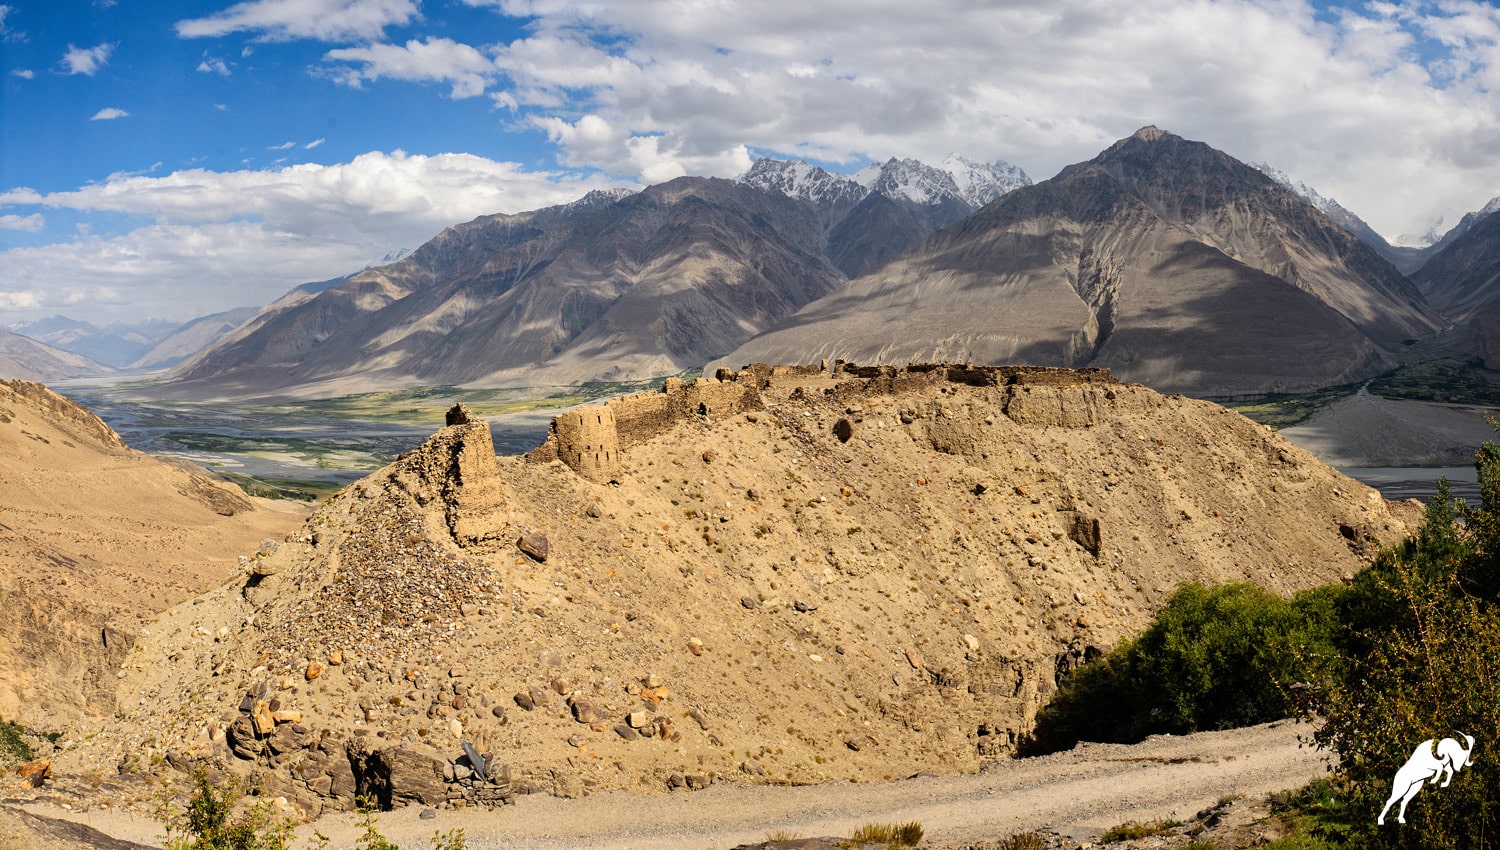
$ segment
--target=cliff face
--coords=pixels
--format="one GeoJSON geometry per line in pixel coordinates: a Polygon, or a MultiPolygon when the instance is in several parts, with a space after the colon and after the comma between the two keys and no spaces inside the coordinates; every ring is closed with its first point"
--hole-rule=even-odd
{"type": "Polygon", "coordinates": [[[347,806],[368,764],[409,765],[410,799],[478,794],[452,763],[469,742],[511,789],[573,795],[614,788],[661,790],[682,782],[809,782],[977,769],[981,760],[1009,753],[1064,670],[1141,628],[1179,581],[1253,581],[1283,594],[1353,573],[1377,541],[1392,541],[1406,526],[1390,504],[1260,426],[1220,407],[1118,382],[1105,370],[836,366],[832,369],[756,367],[562,414],[536,453],[489,462],[483,423],[454,422],[425,446],[331,498],[300,533],[252,560],[242,578],[168,614],[134,649],[120,699],[121,723],[90,744],[98,755],[156,736],[178,761],[214,757],[267,778],[270,790],[313,812],[347,806]],[[286,715],[257,734],[248,707],[273,700],[286,715]]]}

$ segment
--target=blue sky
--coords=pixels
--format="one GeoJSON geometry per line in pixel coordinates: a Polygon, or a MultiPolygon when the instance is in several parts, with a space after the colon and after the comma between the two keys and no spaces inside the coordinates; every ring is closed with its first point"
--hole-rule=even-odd
{"type": "Polygon", "coordinates": [[[394,249],[415,247],[453,222],[569,201],[592,188],[645,185],[685,174],[734,176],[761,154],[806,158],[847,169],[894,155],[936,160],[951,152],[1014,163],[1039,180],[1149,123],[1211,144],[1248,161],[1267,161],[1346,205],[1392,239],[1446,225],[1500,193],[1500,27],[1495,5],[1467,0],[1310,4],[1296,0],[927,0],[246,0],[0,0],[0,324],[60,313],[99,322],[157,317],[183,319],[233,306],[263,304],[300,282],[348,273],[394,249]]]}

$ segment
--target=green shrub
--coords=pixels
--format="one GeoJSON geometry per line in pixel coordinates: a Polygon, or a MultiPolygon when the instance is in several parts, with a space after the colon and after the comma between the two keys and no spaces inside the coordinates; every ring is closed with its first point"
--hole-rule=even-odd
{"type": "Polygon", "coordinates": [[[1135,820],[1115,826],[1099,837],[1099,843],[1106,844],[1138,839],[1166,834],[1176,827],[1181,826],[1180,822],[1170,821],[1163,821],[1147,824],[1143,824],[1135,820]]]}
{"type": "Polygon", "coordinates": [[[0,717],[0,768],[12,764],[32,761],[36,758],[34,751],[24,736],[25,728],[19,724],[7,721],[0,717]]]}
{"type": "Polygon", "coordinates": [[[1143,634],[1121,644],[1103,658],[1084,665],[1063,681],[1052,701],[1040,711],[1032,738],[1021,746],[1025,756],[1070,748],[1081,740],[1130,744],[1157,733],[1177,734],[1250,725],[1296,714],[1290,686],[1307,676],[1308,659],[1332,654],[1339,593],[1338,588],[1318,588],[1289,601],[1245,582],[1211,588],[1192,583],[1179,587],[1143,634]]]}
{"type": "Polygon", "coordinates": [[[265,800],[258,801],[235,820],[230,818],[242,797],[242,786],[238,778],[232,777],[216,786],[201,767],[193,775],[193,787],[186,812],[178,810],[166,799],[157,809],[157,817],[168,830],[163,845],[166,850],[290,850],[293,829],[289,821],[274,816],[265,800]]]}
{"type": "Polygon", "coordinates": [[[1479,454],[1481,503],[1471,507],[1452,500],[1444,489],[1430,505],[1424,527],[1406,543],[1384,553],[1352,583],[1342,604],[1352,628],[1342,639],[1344,653],[1322,676],[1317,709],[1326,719],[1314,738],[1340,756],[1340,771],[1348,780],[1350,818],[1355,839],[1370,846],[1400,848],[1479,848],[1500,845],[1500,767],[1490,753],[1500,738],[1500,610],[1496,608],[1500,585],[1500,448],[1488,443],[1479,454]],[[1449,787],[1426,786],[1407,807],[1405,824],[1395,823],[1397,803],[1388,814],[1385,826],[1376,826],[1376,818],[1391,793],[1393,777],[1421,741],[1455,736],[1461,731],[1478,739],[1473,765],[1457,772],[1449,787]]]}

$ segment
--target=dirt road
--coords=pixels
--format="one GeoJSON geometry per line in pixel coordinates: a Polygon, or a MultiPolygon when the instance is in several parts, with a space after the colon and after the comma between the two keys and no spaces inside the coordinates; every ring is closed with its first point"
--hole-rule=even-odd
{"type": "MultiPolygon", "coordinates": [[[[919,821],[933,844],[997,839],[1024,830],[1049,828],[1085,841],[1126,820],[1186,819],[1229,794],[1255,797],[1301,785],[1325,772],[1324,755],[1298,741],[1310,734],[1309,726],[1285,722],[1235,730],[1178,737],[1156,737],[1135,746],[1091,745],[1048,757],[1002,763],[979,775],[919,778],[889,783],[821,785],[795,788],[718,785],[701,792],[657,795],[601,794],[576,800],[523,796],[516,805],[491,812],[438,812],[435,819],[422,820],[416,807],[381,815],[377,824],[384,835],[405,848],[425,848],[434,831],[464,829],[470,850],[529,848],[533,850],[622,850],[629,848],[706,850],[762,840],[772,831],[801,836],[846,836],[865,822],[919,821]]],[[[160,831],[154,823],[101,813],[79,814],[33,807],[38,814],[81,821],[117,837],[153,844],[160,831]]],[[[339,848],[351,847],[358,832],[354,816],[342,815],[315,824],[339,848]]]]}

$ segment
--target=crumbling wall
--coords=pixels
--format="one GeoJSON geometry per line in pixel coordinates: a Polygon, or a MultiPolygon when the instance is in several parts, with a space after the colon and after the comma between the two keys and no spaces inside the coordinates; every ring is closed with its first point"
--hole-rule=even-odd
{"type": "Polygon", "coordinates": [[[669,377],[660,391],[623,396],[599,405],[581,407],[553,418],[548,439],[527,458],[538,463],[559,460],[586,479],[603,483],[617,478],[621,468],[621,453],[686,421],[715,420],[763,407],[760,392],[780,382],[793,382],[820,375],[855,378],[828,389],[841,400],[898,393],[944,383],[1012,388],[1004,411],[1018,422],[1085,426],[1095,422],[1095,394],[1115,395],[1112,387],[1119,386],[1108,369],[1070,369],[1053,367],[916,364],[905,366],[860,366],[837,360],[831,369],[827,366],[771,366],[753,363],[737,373],[721,368],[714,377],[690,381],[669,377]],[[1043,386],[1056,389],[1033,397],[1029,389],[1043,386]]]}
{"type": "Polygon", "coordinates": [[[660,391],[630,395],[609,400],[603,405],[584,406],[554,417],[547,440],[527,458],[541,463],[559,459],[585,479],[603,483],[619,475],[622,451],[652,438],[683,422],[697,420],[715,421],[763,406],[759,394],[760,378],[747,374],[747,381],[702,379],[689,382],[670,377],[660,391]]]}

